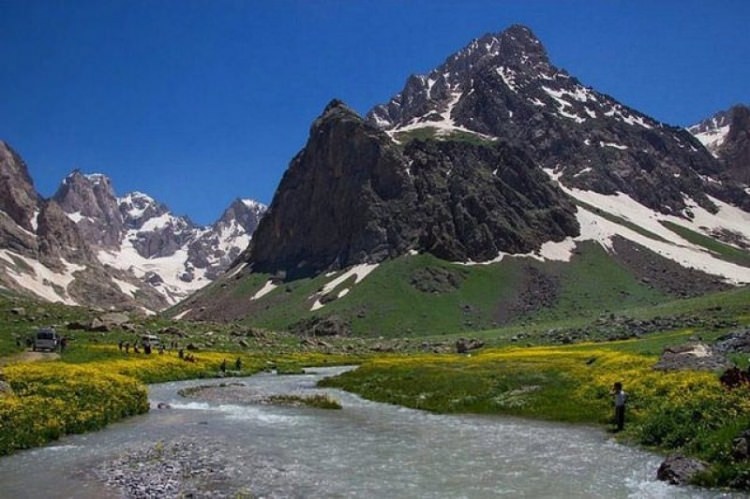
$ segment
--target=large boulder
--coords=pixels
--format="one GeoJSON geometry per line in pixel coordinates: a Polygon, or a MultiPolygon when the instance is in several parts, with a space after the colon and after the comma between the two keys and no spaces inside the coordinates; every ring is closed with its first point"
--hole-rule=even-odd
{"type": "Polygon", "coordinates": [[[481,348],[485,345],[481,340],[460,338],[456,342],[456,353],[467,353],[472,350],[481,348]]]}
{"type": "Polygon", "coordinates": [[[695,475],[706,470],[708,465],[699,460],[681,455],[671,455],[659,467],[657,473],[657,478],[662,481],[665,481],[673,485],[684,485],[689,484],[695,475]]]}
{"type": "Polygon", "coordinates": [[[654,367],[656,370],[700,370],[715,371],[722,370],[732,367],[732,363],[721,353],[715,350],[710,346],[702,342],[693,342],[678,346],[665,348],[660,359],[654,367]]]}
{"type": "Polygon", "coordinates": [[[127,314],[119,312],[110,312],[112,313],[107,313],[93,319],[87,329],[90,331],[107,332],[117,328],[124,328],[129,323],[130,318],[127,314]]]}
{"type": "Polygon", "coordinates": [[[347,320],[335,315],[321,318],[315,317],[297,323],[291,330],[295,333],[304,336],[313,336],[317,337],[324,336],[349,336],[351,333],[351,324],[347,320]]]}

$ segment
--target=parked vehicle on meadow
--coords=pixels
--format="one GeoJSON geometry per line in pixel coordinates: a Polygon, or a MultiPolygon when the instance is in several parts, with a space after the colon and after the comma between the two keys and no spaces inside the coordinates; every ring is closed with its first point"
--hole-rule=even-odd
{"type": "Polygon", "coordinates": [[[161,344],[159,336],[148,334],[143,334],[141,337],[141,342],[144,346],[148,345],[153,348],[158,348],[161,344]]]}
{"type": "Polygon", "coordinates": [[[34,336],[32,347],[33,351],[38,351],[43,350],[54,351],[59,348],[61,339],[54,328],[42,328],[37,330],[34,336]]]}

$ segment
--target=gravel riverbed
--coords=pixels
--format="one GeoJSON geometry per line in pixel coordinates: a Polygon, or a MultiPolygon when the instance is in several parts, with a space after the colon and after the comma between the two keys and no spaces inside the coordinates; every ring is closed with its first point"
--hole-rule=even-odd
{"type": "Polygon", "coordinates": [[[98,479],[123,497],[138,499],[175,498],[206,498],[217,499],[247,497],[254,497],[249,491],[231,486],[242,476],[240,469],[223,456],[222,448],[217,445],[209,445],[187,436],[178,440],[167,442],[160,441],[142,448],[130,450],[125,454],[113,460],[102,463],[92,471],[98,479]]]}

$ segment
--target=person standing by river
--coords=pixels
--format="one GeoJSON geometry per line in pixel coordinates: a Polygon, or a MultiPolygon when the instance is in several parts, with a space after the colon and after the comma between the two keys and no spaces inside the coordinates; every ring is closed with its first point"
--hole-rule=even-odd
{"type": "Polygon", "coordinates": [[[625,406],[627,399],[627,394],[623,389],[622,382],[615,382],[613,386],[612,393],[614,398],[615,412],[615,419],[616,431],[622,431],[624,427],[625,411],[625,406]]]}

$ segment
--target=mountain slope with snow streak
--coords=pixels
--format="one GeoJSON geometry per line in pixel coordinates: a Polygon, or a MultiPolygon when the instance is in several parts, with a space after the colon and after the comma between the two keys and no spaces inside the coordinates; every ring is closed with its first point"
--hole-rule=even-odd
{"type": "MultiPolygon", "coordinates": [[[[693,243],[665,225],[671,223],[711,239],[731,234],[731,244],[739,251],[747,251],[750,247],[750,213],[712,198],[719,208],[716,213],[710,212],[690,200],[685,201],[692,214],[691,218],[666,215],[646,207],[625,194],[605,195],[594,192],[561,186],[562,190],[580,202],[577,214],[582,233],[571,241],[595,241],[609,252],[616,252],[612,240],[617,236],[642,246],[685,267],[701,271],[719,278],[726,282],[737,285],[750,283],[750,252],[747,252],[748,264],[744,266],[729,261],[705,246],[693,243]]],[[[563,251],[561,254],[564,260],[570,257],[563,251]]],[[[551,244],[565,246],[567,241],[551,244]]]]}

